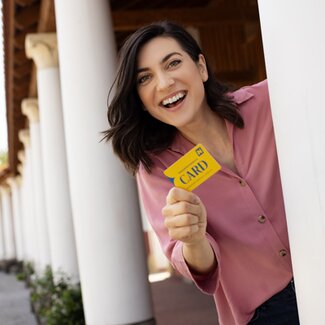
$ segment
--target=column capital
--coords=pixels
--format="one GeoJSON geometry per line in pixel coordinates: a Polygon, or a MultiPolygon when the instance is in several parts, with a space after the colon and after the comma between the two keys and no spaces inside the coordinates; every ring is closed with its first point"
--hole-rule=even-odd
{"type": "Polygon", "coordinates": [[[38,101],[36,98],[27,98],[23,100],[22,101],[21,106],[22,112],[24,115],[28,117],[29,122],[39,122],[39,118],[38,101]]]}
{"type": "MultiPolygon", "coordinates": [[[[17,175],[16,177],[16,181],[19,188],[20,187],[22,183],[22,175],[21,177],[22,173],[21,175],[17,175]]],[[[19,169],[19,164],[18,167],[19,169]]]]}
{"type": "Polygon", "coordinates": [[[10,188],[6,183],[2,183],[0,186],[0,193],[1,195],[5,195],[10,193],[10,188]]]}
{"type": "Polygon", "coordinates": [[[58,57],[57,42],[56,33],[36,33],[34,34],[27,34],[25,41],[25,46],[26,56],[34,61],[34,62],[38,70],[54,67],[58,67],[58,57]]]}
{"type": "Polygon", "coordinates": [[[6,179],[6,183],[11,187],[11,190],[16,184],[16,178],[12,176],[11,176],[6,179]]]}
{"type": "Polygon", "coordinates": [[[7,183],[10,187],[12,191],[19,186],[20,186],[21,182],[21,176],[17,175],[18,176],[12,176],[8,177],[6,181],[7,183]]]}
{"type": "MultiPolygon", "coordinates": [[[[18,164],[17,169],[19,171],[20,175],[23,175],[24,173],[24,169],[22,164],[18,164]]],[[[21,181],[21,176],[20,178],[20,183],[21,181]]]]}
{"type": "Polygon", "coordinates": [[[17,154],[17,156],[20,162],[23,163],[25,162],[25,151],[23,150],[19,150],[17,154]]]}
{"type": "Polygon", "coordinates": [[[30,145],[30,133],[28,129],[22,129],[24,130],[20,130],[18,134],[19,140],[23,143],[25,148],[29,147],[30,145]]]}

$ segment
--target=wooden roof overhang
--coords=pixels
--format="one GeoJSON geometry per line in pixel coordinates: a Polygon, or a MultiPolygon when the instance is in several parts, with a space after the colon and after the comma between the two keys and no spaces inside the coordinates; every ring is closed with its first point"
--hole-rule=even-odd
{"type": "MultiPolygon", "coordinates": [[[[139,27],[154,21],[166,19],[174,20],[183,24],[199,28],[201,43],[206,52],[212,53],[213,65],[218,66],[218,77],[240,84],[260,78],[265,74],[263,56],[257,56],[256,65],[252,64],[252,57],[256,51],[262,53],[259,31],[259,20],[256,0],[175,0],[171,1],[159,0],[110,0],[115,35],[118,46],[122,43],[126,36],[139,27]]],[[[18,131],[26,127],[28,122],[21,112],[21,102],[25,97],[37,97],[36,76],[35,67],[31,60],[27,59],[25,53],[25,37],[28,33],[56,31],[55,21],[54,0],[5,0],[3,5],[4,44],[5,52],[5,82],[8,128],[9,166],[11,174],[16,175],[18,162],[17,153],[23,147],[18,138],[18,131]]]]}
{"type": "Polygon", "coordinates": [[[25,128],[27,124],[26,118],[21,112],[21,102],[24,98],[37,96],[36,77],[35,68],[31,60],[26,58],[25,51],[25,36],[29,33],[42,32],[46,32],[55,30],[55,25],[54,4],[52,0],[8,0],[3,2],[3,18],[5,77],[5,83],[7,114],[8,134],[8,156],[9,166],[11,174],[15,175],[17,172],[18,159],[17,152],[24,147],[18,138],[19,130],[25,128]]]}

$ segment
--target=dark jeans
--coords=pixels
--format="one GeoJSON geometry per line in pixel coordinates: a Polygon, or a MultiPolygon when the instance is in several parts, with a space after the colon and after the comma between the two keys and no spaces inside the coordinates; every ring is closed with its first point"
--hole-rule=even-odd
{"type": "Polygon", "coordinates": [[[288,286],[278,293],[273,296],[257,308],[253,317],[251,321],[246,325],[299,325],[299,321],[297,307],[295,289],[293,279],[288,285],[288,286]]]}

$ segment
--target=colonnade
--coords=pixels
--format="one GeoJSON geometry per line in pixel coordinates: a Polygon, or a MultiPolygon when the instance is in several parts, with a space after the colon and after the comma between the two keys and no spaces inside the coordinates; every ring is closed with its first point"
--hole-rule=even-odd
{"type": "Polygon", "coordinates": [[[20,131],[19,138],[25,148],[17,154],[20,162],[18,175],[8,178],[0,186],[0,260],[15,260],[34,263],[37,274],[42,274],[48,264],[56,275],[59,270],[81,284],[86,323],[90,325],[111,324],[154,324],[140,211],[135,181],[126,172],[115,156],[110,145],[101,142],[101,132],[107,128],[106,109],[107,94],[114,77],[116,54],[109,4],[106,0],[91,2],[84,0],[63,1],[57,0],[56,4],[56,16],[57,34],[30,34],[26,36],[25,43],[26,56],[34,61],[37,71],[37,98],[25,98],[21,104],[22,113],[27,117],[29,127],[20,131]]]}
{"type": "MultiPolygon", "coordinates": [[[[24,145],[24,150],[19,152],[19,175],[8,178],[0,187],[0,260],[33,261],[39,273],[47,265],[70,274],[74,280],[81,282],[86,321],[88,325],[115,324],[154,324],[149,290],[137,192],[134,181],[125,171],[114,155],[110,146],[101,142],[100,132],[106,129],[106,101],[108,90],[113,81],[116,64],[116,52],[109,4],[108,0],[55,0],[57,34],[33,34],[26,37],[26,54],[37,66],[38,98],[26,98],[22,103],[22,111],[28,117],[29,129],[20,130],[19,138],[24,145]]],[[[324,228],[325,176],[324,135],[322,98],[325,48],[321,41],[323,37],[325,5],[319,1],[304,2],[259,0],[260,13],[274,124],[282,178],[301,324],[322,323],[325,318],[324,309],[321,304],[324,300],[325,284],[323,277],[325,270],[325,232],[324,228]]]]}

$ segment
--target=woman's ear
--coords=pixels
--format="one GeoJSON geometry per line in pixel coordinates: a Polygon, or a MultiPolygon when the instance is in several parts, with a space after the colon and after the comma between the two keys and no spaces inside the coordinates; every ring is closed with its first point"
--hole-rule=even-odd
{"type": "Polygon", "coordinates": [[[205,57],[204,58],[203,54],[199,54],[198,66],[201,77],[203,82],[207,81],[208,79],[208,74],[206,62],[205,57]]]}

